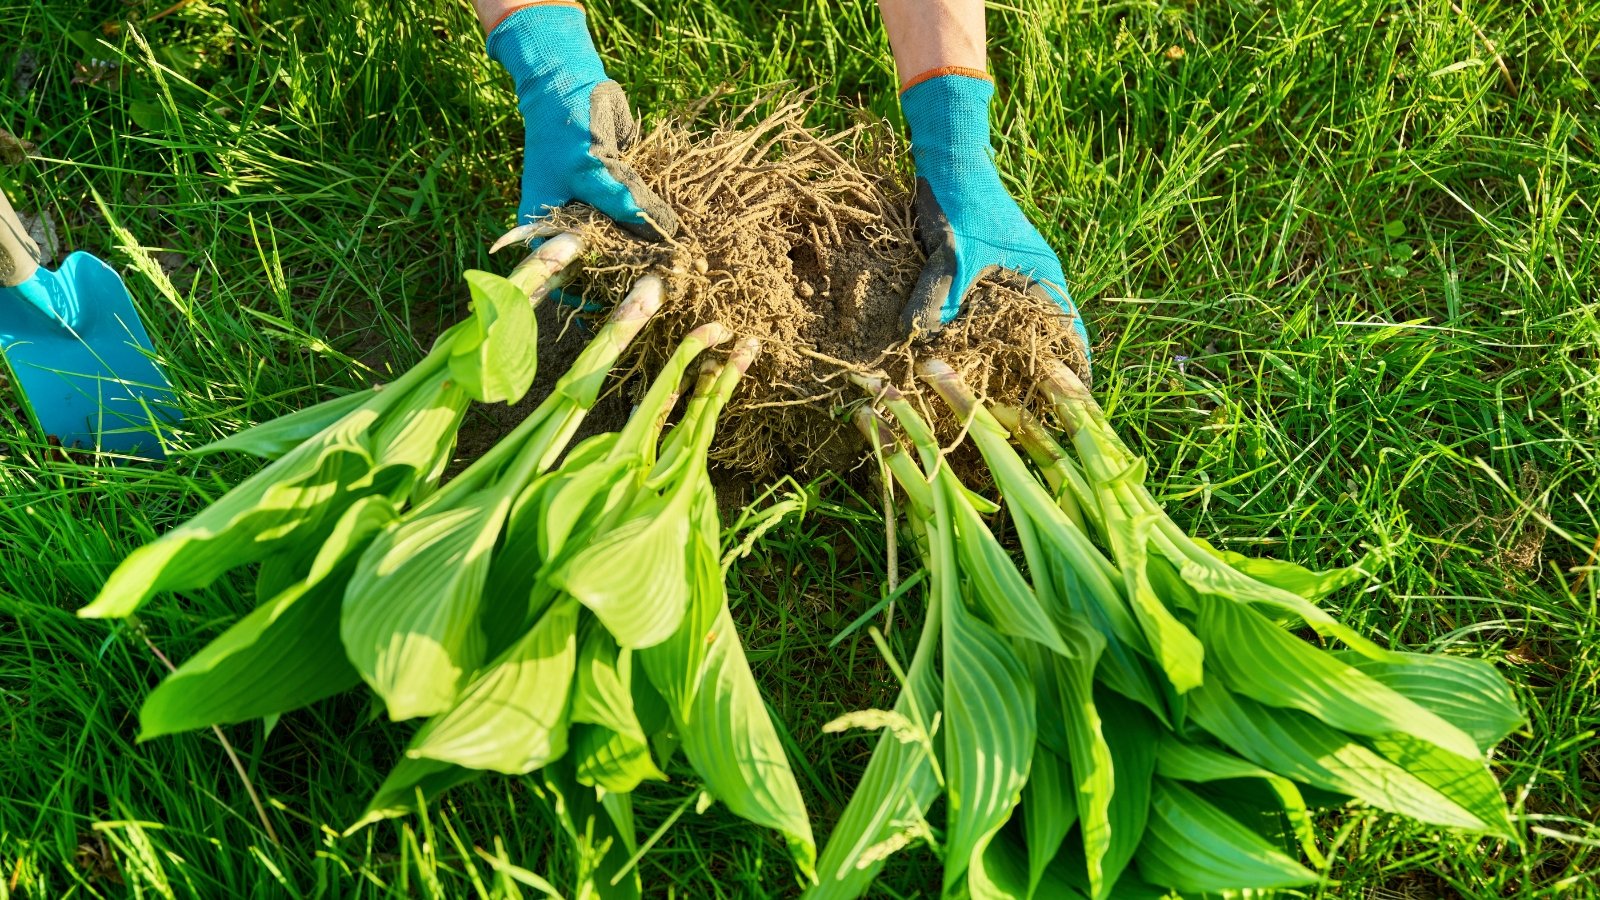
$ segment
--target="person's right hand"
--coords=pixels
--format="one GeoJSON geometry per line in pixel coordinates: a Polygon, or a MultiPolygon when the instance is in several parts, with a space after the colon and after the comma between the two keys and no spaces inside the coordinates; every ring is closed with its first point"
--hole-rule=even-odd
{"type": "Polygon", "coordinates": [[[677,231],[678,218],[620,157],[636,136],[636,126],[622,88],[608,77],[587,31],[584,11],[575,3],[554,0],[515,9],[492,28],[487,41],[488,53],[513,75],[526,130],[521,200],[516,224],[527,224],[574,200],[590,205],[632,232],[649,240],[669,237],[677,231]]]}

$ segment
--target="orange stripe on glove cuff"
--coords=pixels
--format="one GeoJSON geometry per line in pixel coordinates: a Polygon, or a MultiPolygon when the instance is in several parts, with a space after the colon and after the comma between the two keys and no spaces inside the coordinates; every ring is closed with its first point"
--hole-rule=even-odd
{"type": "Polygon", "coordinates": [[[899,90],[901,94],[922,83],[931,79],[948,75],[958,75],[993,83],[993,78],[984,70],[960,66],[941,66],[923,72],[902,83],[899,90]]]}

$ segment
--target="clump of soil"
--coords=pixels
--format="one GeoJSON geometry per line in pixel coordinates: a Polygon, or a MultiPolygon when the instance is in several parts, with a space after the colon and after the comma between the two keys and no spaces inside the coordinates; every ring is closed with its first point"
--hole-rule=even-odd
{"type": "MultiPolygon", "coordinates": [[[[1054,305],[1001,280],[984,280],[968,298],[961,316],[929,343],[918,342],[901,333],[901,310],[925,259],[916,242],[905,148],[886,123],[861,124],[841,134],[821,135],[803,126],[804,96],[789,99],[757,122],[749,109],[700,131],[692,122],[699,109],[661,125],[628,151],[625,157],[678,214],[681,226],[672,240],[656,243],[635,238],[585,206],[567,206],[549,218],[552,226],[582,234],[589,252],[568,289],[607,310],[646,272],[661,275],[668,285],[667,304],[631,352],[640,371],[655,371],[689,329],[712,320],[761,341],[762,352],[719,424],[714,461],[758,478],[854,468],[866,445],[840,411],[863,397],[845,376],[852,371],[883,371],[904,390],[915,390],[912,366],[919,355],[936,355],[963,372],[978,391],[1003,402],[1024,403],[1035,364],[1058,357],[1082,369],[1082,354],[1068,318],[1054,305]]],[[[924,405],[952,440],[960,427],[935,401],[924,405]]]]}

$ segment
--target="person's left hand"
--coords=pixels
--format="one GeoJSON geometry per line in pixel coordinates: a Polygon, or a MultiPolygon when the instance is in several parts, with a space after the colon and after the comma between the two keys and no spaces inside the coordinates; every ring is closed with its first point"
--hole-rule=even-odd
{"type": "Polygon", "coordinates": [[[928,259],[901,317],[905,334],[935,334],[959,314],[964,297],[979,278],[1000,270],[1014,272],[1029,281],[1030,292],[1053,301],[1070,316],[1087,361],[1089,350],[1088,332],[1067,290],[1060,260],[1028,219],[1000,180],[990,142],[988,109],[994,85],[979,73],[939,75],[914,84],[902,93],[902,107],[910,127],[917,177],[916,197],[917,237],[928,259]]]}

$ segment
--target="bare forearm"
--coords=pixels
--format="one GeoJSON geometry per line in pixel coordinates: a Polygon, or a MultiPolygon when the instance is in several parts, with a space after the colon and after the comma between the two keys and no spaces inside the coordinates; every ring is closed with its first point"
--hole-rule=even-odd
{"type": "Polygon", "coordinates": [[[953,68],[981,71],[986,69],[986,42],[984,0],[878,0],[902,84],[934,70],[953,68]]]}
{"type": "Polygon", "coordinates": [[[538,3],[554,3],[558,5],[581,6],[574,0],[473,0],[473,4],[485,33],[489,32],[510,13],[520,8],[538,3]]]}

